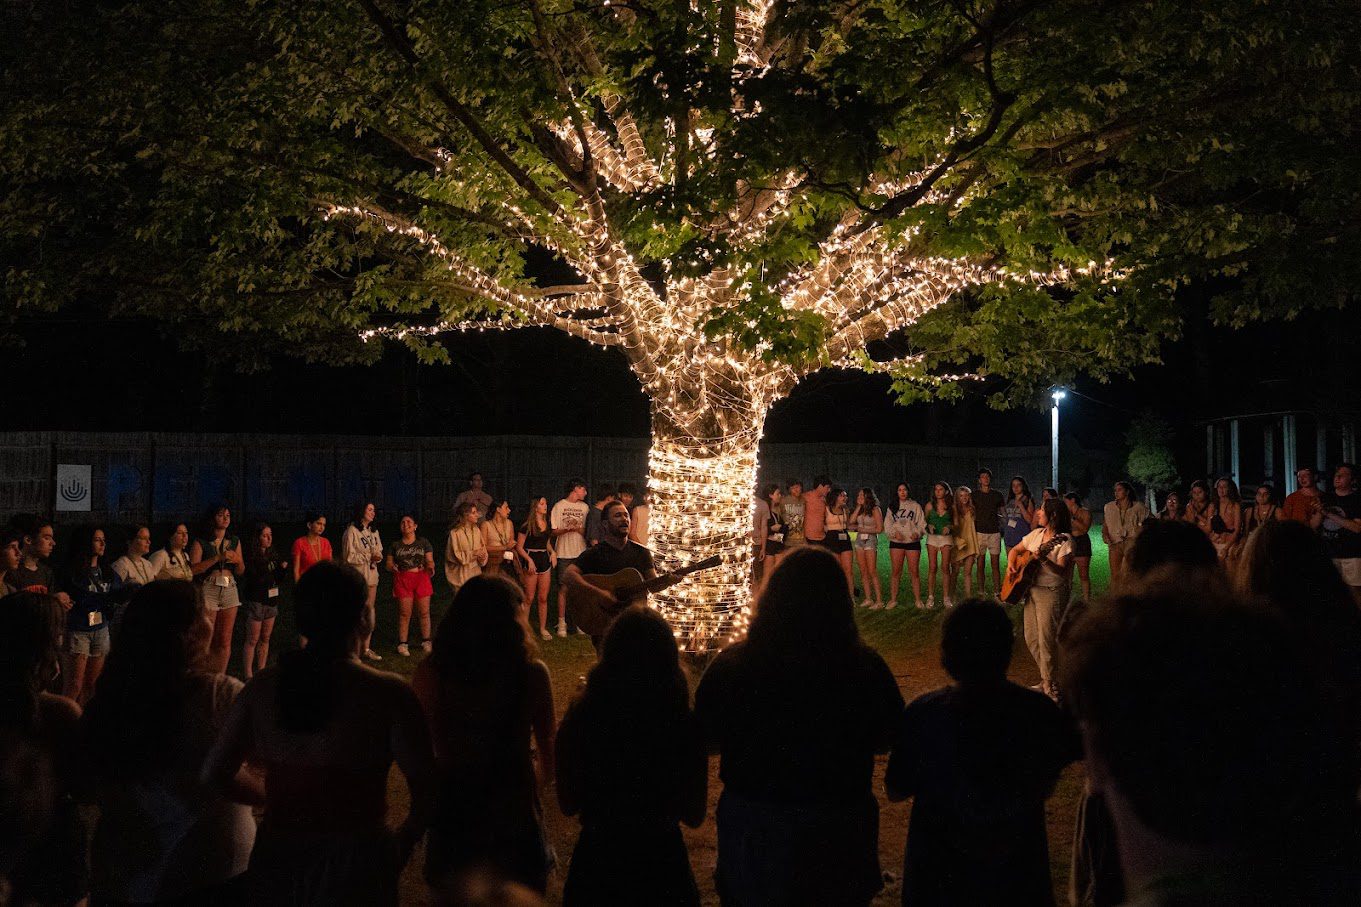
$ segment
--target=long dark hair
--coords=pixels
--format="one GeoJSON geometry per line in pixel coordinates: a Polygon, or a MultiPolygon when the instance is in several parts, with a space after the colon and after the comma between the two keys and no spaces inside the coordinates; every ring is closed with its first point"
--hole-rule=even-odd
{"type": "Polygon", "coordinates": [[[1051,498],[1042,502],[1042,510],[1045,516],[1046,526],[1055,534],[1066,534],[1071,533],[1072,529],[1071,515],[1061,498],[1051,498]]]}
{"type": "MultiPolygon", "coordinates": [[[[206,509],[200,525],[201,538],[210,539],[214,537],[216,530],[216,518],[219,513],[225,510],[230,511],[230,507],[224,502],[215,502],[206,509]]],[[[230,535],[230,525],[223,536],[230,535]]]]}
{"type": "Polygon", "coordinates": [[[333,715],[336,704],[335,667],[349,657],[353,635],[364,621],[367,585],[363,576],[350,565],[323,560],[310,568],[297,583],[293,594],[298,632],[307,638],[307,648],[287,653],[281,658],[278,679],[278,698],[281,728],[298,733],[316,733],[324,727],[333,715]]]}
{"type": "Polygon", "coordinates": [[[933,483],[929,499],[925,507],[926,511],[940,515],[937,503],[936,487],[941,487],[946,491],[943,499],[946,505],[945,513],[950,515],[953,521],[954,511],[954,493],[948,482],[941,480],[933,483]]]}
{"type": "Polygon", "coordinates": [[[1016,498],[1016,494],[1014,490],[1014,482],[1020,481],[1022,488],[1021,496],[1025,499],[1033,502],[1033,496],[1027,482],[1023,476],[1017,475],[1013,475],[1008,482],[1008,491],[1007,500],[1008,502],[1016,498]]]}
{"type": "Polygon", "coordinates": [[[39,711],[39,693],[54,674],[58,661],[58,644],[61,637],[62,609],[53,595],[33,592],[19,592],[0,598],[0,729],[28,734],[36,730],[39,711]]]}
{"type": "Polygon", "coordinates": [[[262,520],[258,520],[251,525],[249,535],[247,541],[247,554],[259,557],[266,555],[269,549],[262,546],[261,541],[261,536],[265,530],[271,528],[268,522],[262,520]]]}
{"type": "Polygon", "coordinates": [[[123,779],[142,777],[178,757],[173,741],[185,723],[185,708],[198,665],[191,657],[190,641],[194,633],[204,633],[203,607],[194,584],[183,580],[159,580],[140,587],[133,596],[122,619],[117,646],[112,650],[84,717],[84,733],[91,752],[100,754],[96,766],[109,777],[123,779]]]}
{"type": "MultiPolygon", "coordinates": [[[[547,503],[546,495],[537,494],[531,496],[527,514],[519,529],[527,535],[540,531],[538,508],[538,503],[541,499],[547,503]]],[[[546,532],[549,528],[550,513],[546,510],[542,517],[542,530],[546,532]]]]}
{"type": "Polygon", "coordinates": [[[679,660],[679,653],[672,627],[661,615],[646,606],[635,605],[626,609],[610,624],[603,643],[600,661],[588,674],[585,689],[575,706],[579,713],[594,723],[630,729],[633,734],[640,728],[672,725],[689,713],[689,688],[679,660]]]}
{"type": "Polygon", "coordinates": [[[749,631],[747,644],[753,653],[768,660],[794,664],[825,664],[843,659],[862,645],[854,619],[854,606],[839,562],[831,553],[821,548],[800,547],[784,557],[769,577],[759,599],[749,631]]]}
{"type": "MultiPolygon", "coordinates": [[[[83,572],[90,568],[90,560],[94,557],[93,544],[95,533],[103,528],[96,525],[81,525],[74,529],[68,541],[63,562],[67,572],[83,572]]],[[[104,566],[107,559],[107,532],[106,535],[106,554],[99,559],[100,566],[104,566]]]]}
{"type": "Polygon", "coordinates": [[[376,503],[367,499],[360,502],[355,509],[352,524],[358,531],[364,528],[362,524],[367,508],[371,505],[375,506],[376,511],[376,503]]]}
{"type": "Polygon", "coordinates": [[[492,681],[518,682],[524,675],[523,667],[536,656],[537,651],[520,611],[524,597],[521,588],[505,577],[480,575],[470,579],[460,587],[437,630],[430,662],[444,682],[482,683],[492,681]]]}

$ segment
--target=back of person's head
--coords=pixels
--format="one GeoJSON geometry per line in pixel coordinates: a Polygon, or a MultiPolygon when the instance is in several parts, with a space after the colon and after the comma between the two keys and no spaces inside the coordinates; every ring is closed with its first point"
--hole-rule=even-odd
{"type": "Polygon", "coordinates": [[[1289,616],[1307,619],[1311,616],[1342,610],[1350,614],[1357,612],[1350,590],[1335,566],[1323,540],[1305,524],[1293,521],[1268,521],[1249,536],[1235,570],[1234,582],[1240,592],[1264,598],[1283,610],[1289,616]]]}
{"type": "Polygon", "coordinates": [[[759,598],[748,636],[750,649],[777,660],[791,662],[824,662],[847,654],[860,646],[860,637],[854,621],[853,604],[840,563],[829,551],[815,547],[800,547],[785,556],[770,575],[759,598]]]}
{"type": "Polygon", "coordinates": [[[30,513],[16,513],[9,519],[7,527],[19,533],[24,538],[31,541],[36,538],[42,528],[51,525],[51,521],[30,513]]]}
{"type": "MultiPolygon", "coordinates": [[[[1186,574],[1174,569],[1107,601],[1086,613],[1065,650],[1061,683],[1083,726],[1092,776],[1107,795],[1116,792],[1141,824],[1169,842],[1238,852],[1284,841],[1332,807],[1342,810],[1329,776],[1352,759],[1311,690],[1306,669],[1308,658],[1292,629],[1272,608],[1237,601],[1221,584],[1186,582],[1186,574]]],[[[1354,789],[1339,799],[1354,799],[1354,789]]]]}
{"type": "Polygon", "coordinates": [[[55,596],[32,592],[19,592],[0,598],[0,729],[27,733],[35,729],[38,718],[38,694],[56,675],[62,627],[61,608],[55,596]]]}
{"type": "Polygon", "coordinates": [[[123,616],[117,646],[111,651],[85,715],[86,737],[93,751],[99,753],[98,768],[112,777],[135,777],[164,764],[175,757],[174,736],[183,725],[191,672],[199,667],[212,632],[194,584],[181,580],[163,580],[144,585],[134,593],[123,616]]]}
{"type": "Polygon", "coordinates": [[[514,582],[504,577],[479,575],[470,579],[460,587],[437,630],[430,662],[443,680],[470,683],[514,680],[524,676],[523,666],[534,657],[536,650],[521,612],[523,592],[514,582]]]}
{"type": "Polygon", "coordinates": [[[9,888],[7,881],[21,860],[36,847],[42,846],[50,830],[59,792],[55,769],[51,755],[41,743],[24,734],[0,727],[0,895],[5,895],[5,903],[17,903],[8,900],[9,888]]]}
{"type": "Polygon", "coordinates": [[[363,576],[352,566],[331,561],[322,561],[309,568],[296,585],[293,596],[298,632],[307,639],[307,648],[286,653],[280,660],[278,687],[281,726],[297,733],[314,733],[322,729],[334,714],[336,704],[334,667],[353,650],[356,635],[365,630],[367,585],[363,576]]]}
{"type": "Polygon", "coordinates": [[[688,686],[679,662],[679,652],[673,629],[662,615],[643,605],[634,605],[624,610],[611,622],[604,639],[599,663],[589,673],[583,701],[599,704],[611,703],[618,707],[624,706],[639,719],[646,720],[650,717],[669,718],[688,707],[688,686]]]}
{"type": "Polygon", "coordinates": [[[1125,567],[1131,577],[1144,576],[1161,567],[1176,566],[1191,569],[1220,569],[1220,563],[1213,545],[1203,532],[1193,524],[1181,521],[1163,520],[1148,520],[1143,523],[1125,562],[1125,567]]]}
{"type": "Polygon", "coordinates": [[[1014,637],[1012,624],[1004,609],[991,600],[971,597],[948,612],[942,624],[941,637],[941,663],[950,676],[962,684],[998,683],[1004,680],[1011,660],[1014,637]]]}

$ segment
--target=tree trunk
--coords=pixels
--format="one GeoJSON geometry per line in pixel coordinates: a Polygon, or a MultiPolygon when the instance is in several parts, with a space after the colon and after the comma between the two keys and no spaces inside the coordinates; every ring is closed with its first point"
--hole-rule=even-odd
{"type": "Polygon", "coordinates": [[[765,407],[727,407],[721,421],[731,429],[738,414],[750,424],[706,440],[690,436],[654,402],[652,446],[649,453],[649,541],[659,571],[671,570],[716,554],[722,558],[721,566],[691,575],[676,585],[652,596],[651,603],[672,623],[683,649],[692,652],[713,652],[743,637],[749,616],[752,516],[757,467],[757,453],[765,407]]]}

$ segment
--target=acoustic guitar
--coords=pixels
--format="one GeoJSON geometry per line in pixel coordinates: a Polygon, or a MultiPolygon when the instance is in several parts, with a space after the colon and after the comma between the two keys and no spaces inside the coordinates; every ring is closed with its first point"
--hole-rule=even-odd
{"type": "Polygon", "coordinates": [[[1004,603],[1014,605],[1023,603],[1035,580],[1044,561],[1053,549],[1069,539],[1069,535],[1060,533],[1041,545],[1037,553],[1023,548],[1013,548],[1007,551],[1008,567],[1007,572],[999,591],[999,597],[1004,603]]]}
{"type": "Polygon", "coordinates": [[[567,603],[569,617],[576,626],[593,637],[603,636],[613,618],[631,604],[643,601],[649,593],[659,591],[675,584],[688,575],[721,565],[721,556],[715,555],[651,579],[645,579],[639,571],[633,568],[626,568],[611,574],[586,574],[582,577],[589,584],[613,593],[617,603],[607,607],[578,588],[571,586],[567,587],[567,603]]]}

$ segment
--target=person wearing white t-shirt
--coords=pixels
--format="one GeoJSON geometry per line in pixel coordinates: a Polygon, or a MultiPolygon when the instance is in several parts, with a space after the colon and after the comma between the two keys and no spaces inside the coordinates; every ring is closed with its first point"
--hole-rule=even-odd
{"type": "Polygon", "coordinates": [[[151,531],[146,525],[139,524],[134,527],[127,544],[127,553],[112,563],[111,568],[126,584],[138,586],[146,585],[155,579],[158,571],[147,558],[151,545],[151,531]]]}
{"type": "Polygon", "coordinates": [[[559,620],[557,627],[558,637],[567,636],[566,607],[566,590],[563,581],[564,572],[587,547],[584,532],[590,507],[585,502],[587,491],[585,482],[579,479],[572,479],[568,484],[566,496],[553,506],[550,516],[550,529],[557,558],[557,575],[559,584],[558,601],[559,620]]]}
{"type": "Polygon", "coordinates": [[[1053,674],[1054,656],[1057,649],[1059,624],[1067,606],[1071,587],[1072,546],[1071,541],[1071,518],[1062,499],[1045,500],[1036,513],[1038,526],[1023,537],[1018,547],[1038,555],[1042,548],[1049,547],[1040,561],[1040,568],[1028,592],[1023,611],[1023,626],[1026,643],[1039,669],[1041,680],[1040,689],[1052,698],[1056,695],[1053,674]]]}

